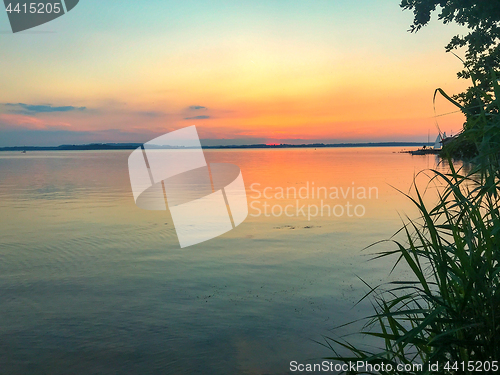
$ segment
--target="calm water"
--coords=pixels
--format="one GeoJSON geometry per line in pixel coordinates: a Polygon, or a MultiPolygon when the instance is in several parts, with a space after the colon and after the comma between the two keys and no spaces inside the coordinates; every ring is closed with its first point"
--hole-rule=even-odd
{"type": "MultiPolygon", "coordinates": [[[[416,213],[397,188],[407,192],[416,172],[435,167],[435,156],[410,156],[392,148],[360,148],[352,149],[248,150],[206,150],[207,161],[234,163],[241,167],[251,206],[247,220],[233,231],[210,241],[181,250],[168,212],[144,211],[135,206],[130,189],[127,167],[128,151],[104,152],[58,152],[0,153],[0,374],[287,374],[291,360],[305,363],[332,354],[312,340],[320,340],[333,327],[370,312],[365,306],[352,306],[366,291],[356,274],[375,284],[388,280],[388,264],[368,261],[370,251],[360,251],[373,242],[390,237],[401,225],[400,215],[416,213]],[[359,206],[357,213],[328,215],[325,206],[345,206],[359,206]],[[312,215],[322,203],[325,211],[310,220],[301,214],[300,207],[306,205],[312,215]],[[313,186],[325,188],[313,196],[313,186]],[[288,216],[278,214],[288,205],[288,216]],[[363,198],[363,188],[373,194],[363,198]],[[272,210],[265,215],[264,204],[272,210]],[[293,197],[293,189],[302,196],[293,197]]],[[[374,250],[388,248],[391,244],[384,244],[374,250]]]]}

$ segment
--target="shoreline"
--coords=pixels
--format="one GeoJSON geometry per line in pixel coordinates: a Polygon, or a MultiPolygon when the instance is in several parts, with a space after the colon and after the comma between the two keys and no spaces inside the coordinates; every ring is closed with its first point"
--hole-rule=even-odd
{"type": "MultiPolygon", "coordinates": [[[[321,143],[317,144],[299,144],[301,145],[288,144],[270,145],[264,144],[240,145],[202,146],[202,149],[274,149],[297,148],[349,148],[372,147],[420,147],[424,145],[429,146],[432,144],[413,142],[376,142],[371,143],[353,143],[325,144],[321,143]]],[[[115,150],[133,150],[143,145],[140,143],[126,143],[122,144],[108,143],[103,144],[66,145],[54,146],[21,146],[1,147],[0,152],[16,151],[20,152],[27,151],[78,151],[115,150]]]]}

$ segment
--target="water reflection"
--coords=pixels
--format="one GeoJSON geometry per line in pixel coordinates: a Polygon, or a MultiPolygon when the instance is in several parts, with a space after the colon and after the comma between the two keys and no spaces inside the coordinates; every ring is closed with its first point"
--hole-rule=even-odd
{"type": "Polygon", "coordinates": [[[387,264],[367,262],[370,257],[360,250],[371,243],[391,236],[400,226],[399,213],[415,213],[409,201],[395,188],[407,192],[416,174],[422,169],[437,167],[433,156],[412,157],[390,149],[206,150],[207,163],[231,163],[239,166],[244,177],[250,204],[259,200],[269,206],[295,204],[296,197],[258,196],[251,186],[262,194],[289,188],[309,188],[309,194],[299,200],[300,205],[320,205],[322,198],[311,194],[311,187],[339,188],[339,199],[323,199],[324,204],[362,204],[366,210],[363,216],[251,215],[239,226],[221,237],[181,250],[169,211],[146,211],[135,207],[126,165],[130,151],[96,152],[35,152],[24,154],[0,153],[0,314],[0,362],[6,374],[164,373],[171,374],[281,374],[286,373],[291,360],[304,361],[330,354],[309,339],[318,339],[332,327],[364,314],[364,306],[351,307],[366,290],[355,276],[361,274],[367,280],[375,283],[388,279],[387,264]],[[341,190],[354,187],[376,188],[377,194],[368,199],[342,195],[341,190]]]}

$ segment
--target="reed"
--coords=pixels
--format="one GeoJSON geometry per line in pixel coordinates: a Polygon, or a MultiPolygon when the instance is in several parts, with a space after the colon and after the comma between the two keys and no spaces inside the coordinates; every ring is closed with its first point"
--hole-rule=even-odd
{"type": "MultiPolygon", "coordinates": [[[[375,313],[366,318],[364,327],[359,334],[379,342],[377,349],[366,349],[352,344],[342,338],[326,337],[323,344],[332,349],[335,354],[328,359],[346,362],[359,360],[372,364],[391,364],[394,370],[376,372],[383,374],[476,374],[476,366],[468,367],[469,362],[500,361],[500,184],[498,156],[500,149],[500,120],[499,109],[500,88],[495,83],[495,98],[489,106],[483,108],[477,113],[469,113],[463,131],[459,137],[460,142],[471,144],[476,148],[472,170],[456,169],[452,160],[448,158],[449,172],[431,171],[429,178],[443,187],[438,194],[438,201],[432,206],[424,202],[423,194],[417,187],[414,195],[406,194],[421,213],[416,220],[408,220],[401,229],[404,240],[392,240],[395,249],[378,253],[377,258],[395,256],[394,267],[402,263],[411,270],[411,278],[371,288],[365,297],[371,299],[375,313]],[[423,364],[423,370],[396,371],[397,364],[423,364]],[[466,362],[466,366],[456,369],[444,367],[445,363],[466,362]],[[440,363],[438,371],[429,371],[429,364],[440,363]]],[[[449,157],[458,151],[447,149],[449,157]]]]}

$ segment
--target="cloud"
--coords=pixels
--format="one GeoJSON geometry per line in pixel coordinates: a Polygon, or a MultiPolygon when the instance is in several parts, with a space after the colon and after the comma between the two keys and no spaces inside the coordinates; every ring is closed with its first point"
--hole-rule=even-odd
{"type": "Polygon", "coordinates": [[[10,107],[14,107],[14,110],[9,111],[12,113],[27,114],[49,113],[60,112],[82,111],[86,110],[86,107],[62,106],[57,107],[50,105],[33,105],[22,103],[4,103],[4,105],[10,107]]]}
{"type": "Polygon", "coordinates": [[[202,106],[197,105],[193,105],[188,107],[189,110],[206,110],[209,108],[202,106]]]}
{"type": "Polygon", "coordinates": [[[19,127],[2,130],[2,137],[0,137],[0,147],[9,147],[16,146],[20,147],[27,146],[56,146],[67,144],[112,143],[144,143],[162,134],[153,132],[145,131],[137,133],[116,129],[84,131],[74,131],[67,129],[32,129],[19,127]]]}
{"type": "Polygon", "coordinates": [[[210,117],[211,116],[202,115],[201,116],[187,117],[183,119],[188,120],[196,120],[209,119],[210,117]]]}
{"type": "Polygon", "coordinates": [[[63,129],[68,128],[71,126],[68,122],[41,119],[23,114],[0,114],[0,130],[7,129],[14,129],[18,128],[33,129],[41,130],[46,129],[63,129]]]}

